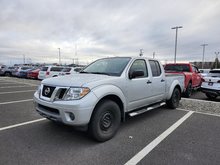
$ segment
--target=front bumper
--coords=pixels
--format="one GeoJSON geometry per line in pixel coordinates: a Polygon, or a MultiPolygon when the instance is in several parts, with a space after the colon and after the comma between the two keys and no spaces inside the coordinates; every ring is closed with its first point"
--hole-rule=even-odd
{"type": "Polygon", "coordinates": [[[34,103],[36,111],[42,116],[47,118],[51,120],[58,121],[68,125],[79,126],[87,125],[89,122],[94,108],[97,101],[97,97],[91,92],[83,98],[79,100],[67,101],[60,100],[51,102],[52,101],[46,101],[40,98],[38,93],[36,92],[35,91],[34,98],[34,103]]]}

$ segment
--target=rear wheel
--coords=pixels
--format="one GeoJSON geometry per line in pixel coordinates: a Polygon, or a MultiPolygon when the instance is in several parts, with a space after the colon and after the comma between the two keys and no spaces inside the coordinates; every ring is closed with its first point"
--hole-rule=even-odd
{"type": "Polygon", "coordinates": [[[95,109],[90,122],[89,127],[89,132],[92,137],[96,140],[102,142],[106,141],[112,138],[116,133],[120,125],[121,119],[121,115],[119,106],[114,102],[110,100],[106,100],[102,102],[95,108],[95,109]]]}
{"type": "Polygon", "coordinates": [[[170,108],[174,109],[178,107],[179,106],[179,102],[181,97],[181,93],[179,89],[177,88],[176,87],[173,91],[172,95],[170,99],[166,101],[167,106],[170,108]]]}
{"type": "Polygon", "coordinates": [[[192,83],[190,81],[187,87],[185,93],[185,95],[188,99],[192,94],[192,83]]]}
{"type": "Polygon", "coordinates": [[[206,93],[206,96],[210,99],[215,99],[217,96],[218,95],[206,93]]]}

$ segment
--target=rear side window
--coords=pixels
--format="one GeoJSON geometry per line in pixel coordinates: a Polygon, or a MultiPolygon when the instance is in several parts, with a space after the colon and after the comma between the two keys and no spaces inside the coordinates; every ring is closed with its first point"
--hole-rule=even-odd
{"type": "Polygon", "coordinates": [[[184,72],[190,72],[190,68],[189,65],[181,64],[173,64],[171,65],[166,65],[164,69],[167,71],[184,72]]]}
{"type": "Polygon", "coordinates": [[[194,72],[198,73],[199,71],[197,67],[193,66],[192,65],[193,72],[194,72]]]}
{"type": "Polygon", "coordinates": [[[15,67],[10,67],[7,69],[15,69],[15,67]]]}
{"type": "Polygon", "coordinates": [[[59,72],[64,68],[58,67],[52,67],[50,71],[54,71],[59,72]]]}
{"type": "Polygon", "coordinates": [[[43,67],[42,66],[41,71],[47,71],[48,67],[43,67]]]}
{"type": "Polygon", "coordinates": [[[21,70],[25,70],[30,69],[30,67],[22,67],[21,70]]]}
{"type": "Polygon", "coordinates": [[[71,68],[65,68],[61,71],[64,72],[70,72],[71,68]]]}
{"type": "Polygon", "coordinates": [[[159,64],[158,61],[150,60],[149,61],[152,72],[152,76],[155,77],[162,75],[161,74],[161,69],[159,64]]]}

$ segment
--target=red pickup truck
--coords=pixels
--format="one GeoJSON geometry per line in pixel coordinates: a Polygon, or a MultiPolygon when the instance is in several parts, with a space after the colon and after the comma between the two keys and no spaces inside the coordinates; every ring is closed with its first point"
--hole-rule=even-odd
{"type": "Polygon", "coordinates": [[[166,73],[180,73],[184,74],[185,78],[185,88],[184,93],[185,97],[190,97],[193,89],[196,89],[200,87],[202,82],[201,75],[197,67],[189,63],[169,63],[171,64],[166,64],[164,67],[166,73]]]}

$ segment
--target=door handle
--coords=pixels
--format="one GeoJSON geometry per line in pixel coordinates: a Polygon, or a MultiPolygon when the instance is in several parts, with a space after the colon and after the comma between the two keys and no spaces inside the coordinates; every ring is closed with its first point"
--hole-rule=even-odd
{"type": "Polygon", "coordinates": [[[161,82],[165,82],[164,78],[163,80],[162,78],[161,82]]]}
{"type": "Polygon", "coordinates": [[[152,82],[148,80],[146,83],[148,84],[152,83],[152,82]]]}

